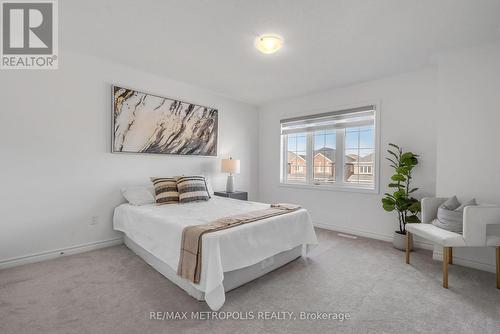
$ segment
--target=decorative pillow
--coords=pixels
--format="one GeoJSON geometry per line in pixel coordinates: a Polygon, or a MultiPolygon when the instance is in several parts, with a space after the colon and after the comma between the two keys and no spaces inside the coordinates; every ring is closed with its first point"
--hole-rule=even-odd
{"type": "Polygon", "coordinates": [[[202,176],[186,176],[180,177],[177,181],[177,186],[179,194],[179,199],[180,203],[186,203],[198,201],[207,201],[211,197],[207,188],[206,179],[202,176]]]}
{"type": "Polygon", "coordinates": [[[454,210],[458,208],[460,205],[460,203],[455,195],[444,202],[440,207],[441,208],[448,210],[454,210]]]}
{"type": "Polygon", "coordinates": [[[437,217],[432,223],[433,225],[452,232],[459,233],[463,233],[463,211],[466,206],[478,205],[477,204],[474,198],[472,200],[463,204],[460,204],[455,196],[449,199],[438,208],[437,217]],[[453,208],[455,209],[448,209],[453,208]]]}
{"type": "Polygon", "coordinates": [[[441,207],[438,208],[437,218],[431,223],[434,225],[443,229],[453,232],[458,233],[462,233],[463,229],[463,212],[461,211],[448,210],[441,207]]]}
{"type": "Polygon", "coordinates": [[[463,212],[464,208],[468,206],[476,206],[478,205],[474,197],[473,199],[467,202],[460,205],[455,211],[458,211],[463,212]]]}
{"type": "Polygon", "coordinates": [[[179,203],[179,193],[177,187],[177,183],[175,178],[168,177],[166,178],[151,178],[154,187],[156,204],[159,205],[175,203],[179,203]]]}
{"type": "MultiPolygon", "coordinates": [[[[214,191],[210,177],[209,177],[206,175],[202,174],[198,176],[201,176],[205,178],[205,181],[206,185],[209,195],[210,199],[214,194],[214,191]]],[[[186,177],[183,175],[181,176],[175,176],[174,178],[177,180],[181,178],[182,177],[186,177]]]]}
{"type": "Polygon", "coordinates": [[[151,204],[155,203],[154,191],[153,187],[144,185],[145,186],[135,186],[125,187],[121,189],[122,194],[128,202],[132,205],[136,205],[138,206],[147,204],[151,204]]]}

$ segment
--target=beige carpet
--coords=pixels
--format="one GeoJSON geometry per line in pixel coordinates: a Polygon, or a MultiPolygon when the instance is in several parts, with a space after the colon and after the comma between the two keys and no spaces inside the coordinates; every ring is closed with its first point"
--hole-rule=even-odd
{"type": "Polygon", "coordinates": [[[349,312],[352,319],[341,322],[332,320],[313,321],[283,320],[149,320],[150,312],[189,311],[209,311],[206,304],[194,300],[142,261],[124,246],[119,246],[0,271],[0,333],[241,333],[322,333],[326,332],[359,333],[500,333],[500,290],[496,290],[494,274],[457,266],[450,266],[449,290],[441,288],[441,263],[432,261],[430,251],[419,251],[412,253],[412,265],[404,265],[402,253],[394,249],[388,243],[366,239],[353,240],[339,237],[333,232],[318,230],[320,246],[314,250],[308,259],[299,259],[259,279],[228,293],[226,303],[222,310],[228,312],[291,311],[349,312]]]}

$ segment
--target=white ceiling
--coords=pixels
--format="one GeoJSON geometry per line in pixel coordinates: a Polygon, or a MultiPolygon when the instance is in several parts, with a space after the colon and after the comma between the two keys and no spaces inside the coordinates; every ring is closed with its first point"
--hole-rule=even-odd
{"type": "Polygon", "coordinates": [[[354,83],[412,70],[429,64],[430,57],[448,49],[478,44],[500,39],[500,0],[239,0],[104,0],[68,1],[60,1],[61,46],[81,52],[105,58],[147,71],[196,85],[239,100],[258,105],[274,100],[354,83]],[[261,55],[253,46],[255,36],[268,32],[281,34],[285,39],[284,49],[272,55],[261,55]]]}

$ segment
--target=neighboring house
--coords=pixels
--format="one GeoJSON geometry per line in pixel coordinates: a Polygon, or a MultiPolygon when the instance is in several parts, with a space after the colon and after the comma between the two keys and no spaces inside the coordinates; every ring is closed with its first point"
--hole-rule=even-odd
{"type": "MultiPolygon", "coordinates": [[[[336,155],[336,150],[331,148],[324,147],[315,151],[314,162],[314,177],[315,181],[322,182],[335,181],[336,167],[335,159],[336,155]]],[[[352,176],[354,172],[354,168],[357,156],[346,155],[344,160],[345,166],[345,174],[344,178],[347,180],[352,176]]]]}
{"type": "Polygon", "coordinates": [[[335,168],[334,155],[333,157],[326,152],[322,151],[316,151],[314,157],[313,161],[314,171],[314,179],[317,181],[333,181],[335,178],[335,168]]]}
{"type": "Polygon", "coordinates": [[[288,180],[300,180],[305,178],[306,174],[306,160],[304,156],[289,151],[288,154],[288,164],[287,168],[288,174],[288,180]]]}
{"type": "Polygon", "coordinates": [[[318,182],[331,182],[335,180],[335,162],[336,150],[331,148],[324,147],[314,151],[314,180],[318,182]]]}
{"type": "MultiPolygon", "coordinates": [[[[362,157],[354,154],[346,155],[344,160],[345,166],[345,179],[352,182],[359,183],[373,183],[374,163],[373,159],[374,153],[362,157]]],[[[331,182],[335,180],[336,166],[335,162],[336,150],[331,148],[324,147],[315,151],[313,159],[313,176],[315,181],[320,182],[331,182]]],[[[288,180],[295,180],[299,181],[305,179],[307,171],[306,157],[289,151],[288,154],[288,180]]]]}
{"type": "Polygon", "coordinates": [[[359,158],[357,162],[354,167],[354,175],[357,175],[357,179],[359,183],[373,183],[374,167],[374,154],[372,153],[365,156],[359,158]]]}
{"type": "Polygon", "coordinates": [[[370,154],[360,158],[357,165],[357,170],[355,167],[355,172],[359,174],[368,175],[372,175],[373,173],[374,164],[373,159],[374,153],[370,154]]]}

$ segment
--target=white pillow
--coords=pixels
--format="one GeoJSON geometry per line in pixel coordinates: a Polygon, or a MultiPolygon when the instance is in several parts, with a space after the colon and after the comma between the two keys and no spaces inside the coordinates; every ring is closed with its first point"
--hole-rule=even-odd
{"type": "Polygon", "coordinates": [[[207,189],[210,195],[213,196],[214,194],[214,192],[211,180],[209,177],[205,176],[204,175],[207,187],[207,189]]]}
{"type": "Polygon", "coordinates": [[[154,190],[151,185],[144,185],[142,186],[133,186],[125,187],[121,189],[122,194],[128,202],[132,205],[141,206],[139,205],[151,204],[155,203],[154,190]]]}

